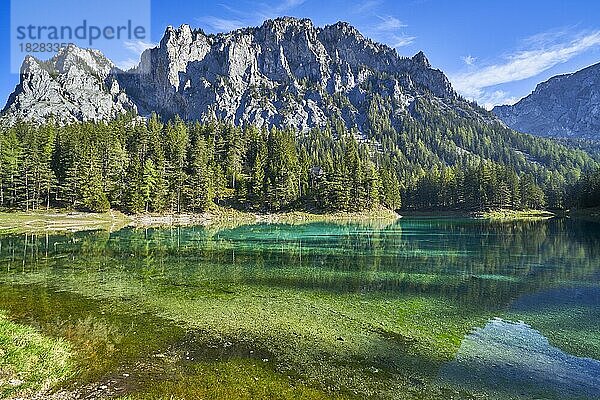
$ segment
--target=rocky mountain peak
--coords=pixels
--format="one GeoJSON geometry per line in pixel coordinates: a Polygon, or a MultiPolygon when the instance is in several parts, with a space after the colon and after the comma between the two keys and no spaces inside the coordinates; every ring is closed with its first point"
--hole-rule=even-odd
{"type": "Polygon", "coordinates": [[[42,123],[51,117],[61,123],[77,121],[90,121],[109,120],[124,112],[136,110],[135,106],[123,92],[113,75],[117,70],[112,62],[97,50],[80,48],[72,44],[60,50],[54,57],[46,61],[41,61],[29,56],[25,58],[20,71],[20,82],[9,97],[7,104],[2,112],[2,121],[11,124],[19,120],[24,120],[42,123]]]}
{"type": "Polygon", "coordinates": [[[306,18],[301,19],[293,17],[283,16],[285,17],[277,17],[279,18],[265,20],[259,29],[264,29],[278,32],[283,33],[291,31],[297,31],[295,32],[315,30],[315,28],[311,20],[306,18]]]}
{"type": "Polygon", "coordinates": [[[138,67],[128,72],[120,71],[98,51],[69,46],[47,63],[26,58],[21,82],[5,108],[5,118],[21,118],[40,121],[50,114],[63,121],[111,118],[118,113],[133,110],[145,115],[154,111],[167,118],[178,115],[185,119],[196,120],[224,119],[239,124],[252,124],[272,126],[290,126],[302,131],[329,124],[334,120],[343,122],[347,128],[362,132],[368,129],[367,111],[374,95],[392,100],[397,115],[410,112],[410,104],[419,97],[431,96],[450,105],[458,98],[442,71],[433,69],[422,51],[411,58],[401,57],[394,49],[366,38],[355,28],[344,21],[323,27],[315,27],[309,19],[282,17],[266,21],[259,27],[238,29],[227,33],[207,34],[186,24],[179,27],[168,26],[158,46],[144,51],[138,67]],[[24,106],[37,104],[40,97],[49,99],[51,107],[39,107],[34,111],[24,106]]]}
{"type": "Polygon", "coordinates": [[[207,36],[200,30],[193,30],[190,25],[186,24],[182,24],[179,28],[175,28],[169,25],[166,29],[162,39],[161,38],[160,45],[162,47],[167,47],[176,43],[190,43],[198,39],[198,35],[203,37],[207,36]]]}
{"type": "Polygon", "coordinates": [[[322,29],[327,30],[335,30],[340,32],[341,34],[346,35],[362,36],[358,30],[353,26],[347,22],[343,21],[339,21],[334,24],[330,25],[327,25],[322,29]]]}
{"type": "Polygon", "coordinates": [[[420,51],[412,57],[412,61],[417,65],[427,69],[431,68],[431,65],[429,61],[425,55],[423,51],[420,51]]]}
{"type": "Polygon", "coordinates": [[[58,73],[65,73],[71,68],[86,68],[98,75],[104,77],[108,76],[111,71],[115,66],[112,62],[103,55],[99,50],[89,49],[83,49],[71,44],[60,50],[54,58],[49,62],[56,67],[58,73]]]}

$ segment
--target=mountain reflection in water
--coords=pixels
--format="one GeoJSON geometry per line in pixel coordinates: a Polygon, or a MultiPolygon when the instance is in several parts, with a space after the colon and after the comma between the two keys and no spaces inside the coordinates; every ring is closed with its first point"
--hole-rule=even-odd
{"type": "Polygon", "coordinates": [[[514,396],[524,396],[530,398],[576,398],[595,399],[600,398],[600,361],[594,359],[573,356],[550,344],[547,338],[538,331],[523,322],[517,323],[497,318],[491,320],[482,328],[478,328],[464,338],[455,359],[442,367],[439,376],[441,381],[453,383],[465,389],[486,388],[489,392],[514,396]]]}

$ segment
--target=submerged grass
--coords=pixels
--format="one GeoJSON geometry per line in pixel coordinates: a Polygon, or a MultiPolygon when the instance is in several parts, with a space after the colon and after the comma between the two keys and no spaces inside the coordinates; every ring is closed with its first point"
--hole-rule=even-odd
{"type": "MultiPolygon", "coordinates": [[[[435,222],[409,223],[379,231],[375,226],[317,225],[292,227],[268,225],[221,231],[206,229],[127,230],[111,235],[105,232],[75,235],[59,240],[16,241],[12,238],[2,242],[4,267],[0,274],[0,302],[16,320],[39,327],[41,332],[67,339],[73,347],[77,362],[92,369],[77,376],[78,384],[96,383],[90,390],[103,386],[122,388],[115,395],[127,394],[129,399],[216,398],[290,398],[384,398],[411,399],[486,398],[486,393],[465,393],[438,381],[439,368],[454,358],[463,338],[475,327],[483,327],[488,319],[499,315],[522,294],[563,281],[578,282],[597,272],[596,263],[578,269],[534,268],[549,263],[537,256],[539,249],[528,233],[524,247],[506,245],[483,255],[471,254],[472,265],[464,271],[447,268],[446,264],[466,264],[460,247],[450,247],[451,252],[439,252],[440,235],[426,236],[419,247],[408,246],[424,225],[429,232],[435,222]],[[537,257],[501,258],[508,248],[537,257]],[[527,268],[505,271],[504,263],[520,262],[527,268]],[[521,278],[521,272],[539,277],[536,285],[521,278]],[[503,262],[492,268],[489,261],[500,257],[503,262]],[[392,242],[389,236],[411,238],[392,242]]],[[[557,332],[551,324],[523,308],[509,312],[508,319],[515,320],[520,315],[543,332],[555,330],[550,338],[558,344],[588,334],[585,346],[595,347],[594,325],[579,325],[582,332],[557,332]]],[[[546,253],[564,265],[563,250],[546,253]]],[[[586,261],[590,247],[575,247],[586,261]]],[[[475,234],[476,246],[484,246],[480,236],[475,234]]],[[[488,240],[502,245],[497,234],[488,240]]],[[[461,227],[459,241],[467,237],[461,227]]],[[[582,314],[582,319],[598,316],[582,314]]],[[[572,256],[571,246],[564,253],[572,256]]]]}
{"type": "Polygon", "coordinates": [[[103,302],[67,292],[56,292],[43,285],[11,286],[0,285],[0,302],[10,315],[21,324],[28,324],[46,336],[64,339],[71,350],[72,368],[78,381],[93,382],[119,371],[122,368],[132,368],[136,363],[157,353],[163,352],[170,344],[179,340],[185,335],[185,330],[171,322],[137,310],[133,310],[125,303],[103,302]]]}
{"type": "MultiPolygon", "coordinates": [[[[153,315],[186,327],[190,331],[202,331],[205,338],[222,343],[244,343],[247,347],[266,354],[274,369],[265,394],[282,383],[281,378],[290,375],[295,383],[306,382],[311,386],[297,386],[306,394],[315,389],[313,398],[322,398],[323,392],[333,397],[347,394],[358,397],[413,398],[446,398],[451,395],[460,398],[469,398],[454,391],[437,387],[434,382],[440,365],[452,359],[463,337],[473,326],[485,322],[485,317],[441,299],[412,296],[401,296],[392,299],[388,296],[352,294],[343,295],[311,290],[298,290],[238,285],[224,292],[217,287],[188,287],[165,292],[161,286],[129,279],[125,275],[111,276],[103,273],[103,281],[87,273],[84,280],[91,279],[97,283],[92,285],[71,277],[59,283],[61,288],[100,300],[125,301],[127,309],[152,310],[153,315]],[[121,282],[116,294],[114,282],[121,282]]],[[[123,360],[118,351],[105,352],[106,343],[114,343],[114,339],[95,342],[90,329],[79,329],[79,334],[71,337],[87,365],[94,364],[98,359],[111,360],[111,365],[123,360]],[[90,341],[90,346],[80,346],[83,339],[90,341]],[[91,356],[88,347],[96,351],[91,356]]],[[[149,380],[150,388],[141,387],[141,392],[151,396],[171,390],[194,392],[194,388],[185,388],[186,373],[163,382],[158,379],[149,380]]],[[[121,335],[115,333],[105,336],[121,338],[113,345],[118,349],[140,349],[132,342],[125,343],[123,338],[156,341],[150,337],[135,335],[133,331],[120,326],[121,335]]],[[[240,388],[247,386],[242,374],[238,383],[228,382],[220,373],[210,376],[217,386],[214,391],[227,391],[218,382],[240,388]]],[[[76,325],[93,326],[93,323],[81,322],[76,325]]],[[[200,384],[197,395],[206,389],[200,384]]],[[[103,370],[111,370],[109,364],[103,370]]]]}
{"type": "Polygon", "coordinates": [[[341,394],[329,394],[296,381],[285,375],[276,373],[270,368],[264,366],[262,360],[234,359],[234,360],[209,362],[203,361],[196,363],[188,368],[185,373],[175,379],[152,382],[138,392],[119,397],[119,400],[151,400],[174,399],[203,399],[228,400],[232,399],[245,400],[267,400],[276,399],[280,400],[295,399],[320,400],[332,399],[339,400],[351,398],[341,394]]]}
{"type": "MultiPolygon", "coordinates": [[[[123,398],[139,399],[172,398],[192,399],[199,398],[277,398],[336,399],[349,398],[305,383],[277,370],[271,354],[261,350],[254,340],[233,343],[224,339],[223,335],[211,335],[191,323],[183,327],[173,321],[159,318],[154,315],[135,313],[140,303],[130,302],[101,301],[102,295],[98,293],[93,299],[63,292],[58,293],[38,285],[1,287],[0,300],[20,320],[38,327],[30,330],[64,338],[60,340],[71,349],[70,380],[62,380],[61,391],[53,395],[58,399],[88,397],[92,398],[131,393],[123,398]]],[[[40,396],[50,396],[49,391],[55,384],[42,388],[34,386],[25,393],[40,396]]],[[[12,358],[5,362],[11,369],[22,371],[23,367],[12,358]]],[[[32,358],[31,349],[24,349],[32,358]]]]}
{"type": "Polygon", "coordinates": [[[0,398],[17,398],[26,397],[33,394],[41,394],[46,393],[72,376],[74,371],[74,364],[72,358],[72,349],[66,340],[52,338],[42,334],[34,328],[14,323],[8,320],[4,312],[0,310],[0,398]]]}

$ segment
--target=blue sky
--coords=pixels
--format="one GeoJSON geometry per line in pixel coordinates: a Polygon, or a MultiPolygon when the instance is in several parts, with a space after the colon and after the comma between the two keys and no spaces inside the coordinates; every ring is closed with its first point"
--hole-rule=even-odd
{"type": "MultiPolygon", "coordinates": [[[[232,1],[150,0],[151,36],[145,41],[124,44],[129,56],[106,54],[123,65],[131,65],[144,47],[159,41],[167,25],[179,26],[184,23],[212,32],[228,31],[238,27],[259,25],[266,19],[284,15],[311,18],[316,25],[321,26],[343,20],[354,25],[366,36],[395,48],[400,55],[411,56],[422,49],[434,67],[443,70],[460,93],[487,106],[514,102],[532,91],[536,84],[556,74],[572,72],[600,61],[600,1],[514,0],[493,1],[439,0],[366,0],[355,2],[336,0],[232,1]]],[[[2,104],[18,81],[18,74],[10,74],[10,1],[1,0],[0,17],[0,100],[2,104]]],[[[57,15],[65,10],[56,9],[57,15]]],[[[56,17],[49,13],[48,20],[56,17]]]]}

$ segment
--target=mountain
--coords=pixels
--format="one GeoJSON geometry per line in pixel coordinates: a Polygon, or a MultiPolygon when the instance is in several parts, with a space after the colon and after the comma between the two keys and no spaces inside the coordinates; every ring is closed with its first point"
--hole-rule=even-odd
{"type": "Polygon", "coordinates": [[[600,139],[600,62],[574,73],[555,76],[544,82],[539,84],[531,94],[512,106],[505,105],[494,107],[493,112],[509,126],[516,130],[541,136],[586,138],[591,139],[600,139]]]}
{"type": "Polygon", "coordinates": [[[51,116],[63,123],[79,121],[92,121],[109,120],[129,110],[135,111],[135,106],[119,86],[118,82],[113,74],[115,70],[115,65],[97,50],[83,49],[70,45],[48,61],[41,61],[31,56],[27,56],[22,64],[20,82],[10,96],[2,113],[2,118],[10,124],[14,123],[17,119],[39,123],[43,122],[51,116]]]}
{"type": "Polygon", "coordinates": [[[294,128],[301,131],[341,122],[348,128],[365,134],[370,128],[366,116],[373,97],[377,95],[392,101],[395,115],[410,113],[416,98],[433,99],[440,107],[453,109],[476,118],[490,118],[490,114],[475,109],[458,97],[444,74],[431,66],[422,51],[411,58],[400,57],[395,50],[367,39],[349,24],[341,22],[321,28],[314,26],[310,20],[285,17],[266,21],[261,27],[241,29],[229,33],[209,35],[184,25],[177,29],[168,26],[159,46],[144,51],[138,67],[126,72],[118,69],[98,51],[68,46],[46,63],[27,56],[22,67],[20,81],[3,111],[3,118],[11,123],[19,119],[40,122],[52,115],[59,122],[108,120],[129,110],[146,116],[154,111],[167,119],[177,115],[186,120],[224,120],[228,122],[294,128]]]}
{"type": "Polygon", "coordinates": [[[394,49],[367,39],[346,22],[317,28],[310,20],[285,17],[266,21],[258,27],[211,35],[184,25],[177,29],[168,27],[159,45],[143,52],[138,66],[123,72],[97,51],[68,46],[47,62],[26,57],[19,82],[2,113],[0,159],[22,155],[18,163],[0,163],[0,177],[30,176],[30,162],[46,160],[38,184],[28,186],[14,179],[10,206],[40,204],[85,204],[88,209],[104,209],[107,204],[127,211],[184,209],[213,201],[260,209],[283,208],[306,204],[327,209],[354,209],[379,203],[396,209],[401,202],[406,208],[479,210],[505,208],[565,207],[569,185],[599,165],[586,152],[510,129],[498,117],[457,95],[443,72],[433,68],[422,51],[409,58],[400,56],[394,49]],[[21,120],[36,124],[52,118],[60,127],[16,123],[21,120]],[[128,118],[155,114],[161,115],[129,124],[128,118]],[[50,188],[56,181],[55,191],[28,193],[29,188],[50,188]],[[99,191],[78,193],[92,182],[99,191]],[[184,199],[205,185],[207,193],[184,199]],[[71,124],[75,121],[92,121],[96,124],[71,124]]]}

